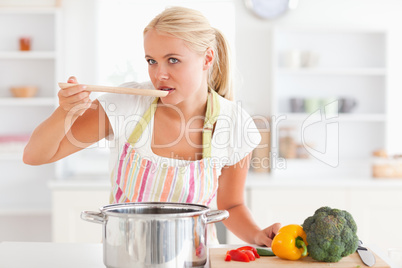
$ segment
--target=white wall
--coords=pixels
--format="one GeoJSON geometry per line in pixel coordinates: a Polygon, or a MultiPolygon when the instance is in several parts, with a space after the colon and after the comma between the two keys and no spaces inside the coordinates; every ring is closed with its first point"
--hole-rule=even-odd
{"type": "Polygon", "coordinates": [[[69,76],[73,75],[89,84],[92,84],[96,82],[96,71],[97,65],[96,54],[96,46],[95,42],[96,38],[96,3],[95,5],[96,0],[66,0],[62,2],[63,18],[63,40],[62,49],[64,52],[64,68],[65,80],[67,80],[69,76]]]}

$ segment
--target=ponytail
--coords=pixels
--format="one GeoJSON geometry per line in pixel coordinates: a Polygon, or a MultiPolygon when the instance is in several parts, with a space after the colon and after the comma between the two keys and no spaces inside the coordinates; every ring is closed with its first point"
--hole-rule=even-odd
{"type": "Polygon", "coordinates": [[[215,61],[213,65],[212,69],[209,75],[208,83],[209,87],[213,89],[220,95],[225,98],[229,100],[234,100],[233,93],[232,70],[231,53],[229,45],[226,39],[222,33],[218,29],[214,29],[216,38],[215,54],[215,61]]]}

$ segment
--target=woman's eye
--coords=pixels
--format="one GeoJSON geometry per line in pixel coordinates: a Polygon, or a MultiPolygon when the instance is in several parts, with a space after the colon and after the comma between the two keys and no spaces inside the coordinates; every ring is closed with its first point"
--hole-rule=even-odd
{"type": "Polygon", "coordinates": [[[149,65],[152,65],[156,63],[156,61],[152,59],[148,59],[147,61],[149,65]]]}
{"type": "Polygon", "coordinates": [[[178,59],[174,58],[169,58],[169,62],[173,64],[177,63],[180,61],[178,59]]]}

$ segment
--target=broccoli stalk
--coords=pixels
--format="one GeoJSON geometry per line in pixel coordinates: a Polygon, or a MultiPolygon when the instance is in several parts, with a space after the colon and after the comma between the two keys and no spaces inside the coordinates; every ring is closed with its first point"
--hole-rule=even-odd
{"type": "Polygon", "coordinates": [[[355,221],[349,212],[337,209],[332,209],[329,207],[322,207],[315,211],[314,215],[306,219],[302,225],[307,237],[308,246],[307,247],[309,254],[315,260],[327,262],[338,262],[341,258],[349,255],[356,251],[358,246],[357,227],[355,221]]]}

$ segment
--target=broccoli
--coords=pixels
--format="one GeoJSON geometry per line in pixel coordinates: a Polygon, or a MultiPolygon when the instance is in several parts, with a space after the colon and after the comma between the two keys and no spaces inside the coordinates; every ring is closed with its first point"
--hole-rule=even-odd
{"type": "Polygon", "coordinates": [[[315,260],[327,262],[338,262],[341,258],[349,255],[356,251],[359,239],[356,234],[357,228],[355,221],[349,212],[337,209],[332,209],[329,207],[322,207],[315,211],[313,216],[307,218],[302,225],[307,237],[308,246],[307,247],[309,255],[315,260]]]}

